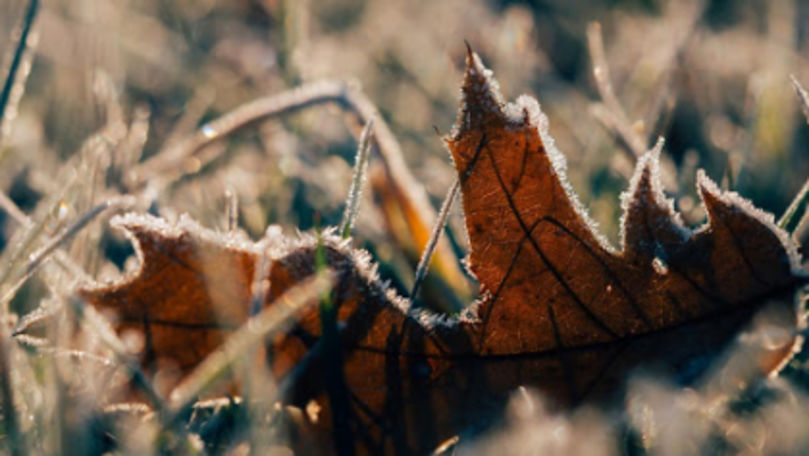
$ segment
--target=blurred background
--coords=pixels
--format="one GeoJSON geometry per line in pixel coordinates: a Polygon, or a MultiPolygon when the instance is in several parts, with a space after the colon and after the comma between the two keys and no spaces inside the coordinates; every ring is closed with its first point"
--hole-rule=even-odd
{"type": "MultiPolygon", "coordinates": [[[[694,185],[697,168],[779,218],[809,175],[809,130],[789,75],[809,86],[809,2],[801,0],[631,0],[591,1],[397,0],[41,0],[0,124],[0,253],[16,262],[0,265],[7,280],[13,267],[23,271],[36,236],[51,236],[101,202],[122,195],[135,196],[137,209],[175,220],[184,212],[214,230],[228,231],[227,201],[238,200],[237,225],[257,240],[271,223],[281,225],[287,234],[340,223],[362,125],[374,116],[378,143],[371,158],[368,182],[354,233],[355,244],[371,251],[382,273],[405,296],[413,285],[415,266],[455,172],[442,140],[455,121],[467,41],[495,73],[508,100],[526,92],[538,98],[560,150],[567,156],[570,182],[609,239],[619,246],[620,199],[639,155],[663,136],[665,143],[661,176],[667,192],[687,222],[697,226],[705,220],[694,185]],[[256,99],[273,114],[215,120],[256,99]],[[323,97],[326,87],[339,90],[323,97]],[[277,108],[293,98],[293,106],[277,108]]],[[[481,452],[499,452],[518,441],[528,450],[565,454],[609,454],[619,447],[626,454],[750,453],[796,454],[809,448],[806,350],[792,362],[785,375],[744,390],[726,368],[752,360],[741,348],[697,390],[641,379],[632,384],[624,417],[617,419],[584,410],[565,418],[543,413],[542,400],[523,390],[510,411],[510,431],[482,444],[481,452]]],[[[476,286],[462,266],[468,248],[460,205],[456,203],[418,303],[454,312],[475,298],[476,286]]],[[[67,246],[72,260],[89,276],[111,280],[135,265],[132,245],[118,233],[110,232],[103,215],[67,246]]],[[[0,0],[0,74],[11,68],[30,0],[0,0]]],[[[38,306],[53,285],[36,276],[15,295],[11,308],[20,315],[38,306]]],[[[39,398],[36,390],[21,397],[39,398]]]]}
{"type": "MultiPolygon", "coordinates": [[[[291,232],[340,222],[362,120],[337,103],[321,103],[267,119],[176,160],[157,160],[208,122],[242,104],[323,79],[337,79],[364,93],[400,144],[405,165],[375,153],[355,235],[359,245],[371,250],[387,277],[404,293],[412,286],[414,266],[454,172],[440,136],[449,132],[456,114],[466,39],[495,73],[508,100],[526,92],[537,97],[551,121],[551,133],[567,157],[571,182],[605,233],[618,245],[619,194],[625,189],[637,155],[661,136],[665,138],[663,177],[667,190],[688,222],[698,224],[705,219],[694,189],[695,171],[701,167],[723,187],[735,190],[779,217],[809,174],[809,132],[789,75],[809,84],[809,4],[799,0],[607,1],[513,1],[449,0],[437,2],[338,0],[138,1],[48,0],[42,4],[3,124],[0,142],[0,186],[23,211],[52,211],[54,231],[65,214],[80,214],[112,194],[138,194],[143,207],[170,219],[187,212],[210,228],[225,229],[225,190],[230,189],[239,200],[239,225],[257,239],[269,224],[279,224],[291,232]],[[164,166],[139,166],[152,160],[164,166]]],[[[455,205],[431,280],[424,289],[424,300],[433,307],[455,311],[474,296],[475,286],[460,265],[467,249],[460,204],[455,205]]],[[[99,253],[73,245],[89,273],[114,275],[133,253],[127,241],[98,227],[99,253]]],[[[3,63],[7,69],[28,1],[0,0],[0,48],[7,49],[3,63]]],[[[0,248],[15,228],[5,212],[0,211],[0,248]]]]}

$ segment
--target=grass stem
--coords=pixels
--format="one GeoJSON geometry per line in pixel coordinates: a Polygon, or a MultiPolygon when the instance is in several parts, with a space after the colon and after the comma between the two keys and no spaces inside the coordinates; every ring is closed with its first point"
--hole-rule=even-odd
{"type": "Polygon", "coordinates": [[[460,187],[460,181],[456,178],[447,193],[438,215],[438,219],[434,225],[428,242],[422,254],[416,270],[414,282],[410,295],[412,300],[414,300],[427,271],[436,246],[446,224],[449,213],[453,202],[460,187]]]}
{"type": "Polygon", "coordinates": [[[338,231],[345,238],[349,237],[359,211],[360,202],[365,181],[367,174],[367,166],[370,153],[370,148],[373,125],[373,118],[366,123],[359,140],[350,189],[348,195],[345,210],[338,231]]]}
{"type": "Polygon", "coordinates": [[[18,78],[18,74],[23,62],[26,49],[28,48],[28,42],[39,7],[39,0],[29,0],[28,6],[24,15],[20,34],[4,84],[0,93],[0,131],[2,131],[2,125],[5,118],[7,109],[18,78]]]}
{"type": "MultiPolygon", "coordinates": [[[[796,229],[801,219],[806,211],[807,204],[809,204],[809,180],[808,178],[787,208],[777,223],[779,227],[791,233],[796,229]]],[[[809,122],[809,94],[794,76],[790,76],[794,88],[801,102],[801,107],[808,124],[809,122]]]]}

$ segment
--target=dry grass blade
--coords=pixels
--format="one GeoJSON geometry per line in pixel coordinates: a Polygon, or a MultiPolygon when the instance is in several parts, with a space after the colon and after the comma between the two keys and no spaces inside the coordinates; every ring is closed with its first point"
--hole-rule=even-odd
{"type": "Polygon", "coordinates": [[[267,253],[265,248],[258,260],[251,287],[251,298],[250,311],[249,315],[252,317],[260,313],[262,307],[266,300],[267,294],[269,293],[270,285],[269,275],[272,262],[267,253]]]}
{"type": "Polygon", "coordinates": [[[149,135],[151,109],[146,105],[138,105],[134,109],[130,123],[125,136],[121,141],[117,148],[117,152],[111,155],[112,162],[109,170],[116,174],[117,184],[123,187],[125,183],[121,181],[125,174],[131,167],[136,165],[140,159],[149,135]]]}
{"type": "MultiPolygon", "coordinates": [[[[426,245],[430,228],[437,217],[424,188],[410,172],[399,143],[371,100],[359,89],[341,80],[324,80],[303,85],[283,93],[257,99],[242,105],[203,126],[190,136],[172,143],[153,157],[132,170],[127,180],[131,188],[142,188],[150,183],[158,187],[174,180],[183,169],[199,169],[198,162],[193,166],[182,166],[190,159],[208,162],[225,151],[224,147],[202,158],[197,156],[201,151],[236,132],[272,117],[327,103],[335,103],[355,115],[363,125],[374,119],[373,143],[383,159],[383,169],[372,169],[371,175],[383,170],[385,187],[394,194],[403,211],[409,215],[406,221],[410,239],[397,239],[404,244],[413,243],[420,249],[426,245]]],[[[447,243],[438,243],[436,255],[440,274],[453,289],[462,292],[467,289],[463,273],[457,263],[457,259],[447,243]]],[[[152,194],[160,194],[161,188],[151,188],[152,194]]]]}
{"type": "Polygon", "coordinates": [[[397,189],[417,211],[426,226],[430,226],[435,216],[424,191],[405,163],[400,145],[386,123],[382,120],[375,106],[362,91],[340,80],[326,80],[300,86],[287,92],[251,101],[204,125],[192,135],[176,142],[139,166],[132,171],[131,178],[134,187],[140,187],[153,177],[171,170],[182,169],[181,163],[205,147],[240,130],[272,117],[326,103],[335,102],[351,111],[365,124],[375,118],[373,139],[385,163],[385,168],[392,183],[397,189]]]}
{"type": "Polygon", "coordinates": [[[170,408],[175,414],[186,409],[217,380],[252,347],[269,336],[287,328],[292,318],[309,305],[314,304],[318,298],[331,289],[334,280],[328,272],[317,274],[287,291],[261,312],[246,323],[228,338],[220,349],[210,355],[176,388],[172,392],[170,398],[170,408]]]}
{"type": "Polygon", "coordinates": [[[9,214],[13,220],[20,224],[24,226],[29,224],[30,220],[8,196],[4,192],[0,191],[0,208],[9,214]]]}
{"type": "MultiPolygon", "coordinates": [[[[32,227],[34,223],[4,192],[0,191],[0,208],[8,213],[15,222],[24,227],[32,227]]],[[[75,277],[85,278],[86,274],[84,270],[80,267],[63,251],[57,250],[54,254],[56,261],[63,269],[75,277]]]]}
{"type": "Polygon", "coordinates": [[[797,79],[794,75],[789,75],[794,88],[801,102],[801,108],[806,120],[809,124],[809,93],[805,90],[797,79]]]}
{"type": "MultiPolygon", "coordinates": [[[[799,226],[802,219],[805,216],[807,204],[809,204],[809,180],[807,180],[796,195],[778,222],[778,226],[791,233],[799,226]]],[[[801,102],[801,108],[809,124],[809,95],[796,78],[791,75],[791,80],[797,94],[801,102]]]]}
{"type": "Polygon", "coordinates": [[[351,185],[347,199],[346,206],[338,231],[345,238],[349,237],[359,210],[360,201],[367,174],[367,166],[370,153],[370,147],[373,124],[373,118],[366,123],[359,140],[355,161],[351,185]]]}
{"type": "Polygon", "coordinates": [[[14,296],[26,281],[30,278],[49,256],[62,246],[62,244],[73,237],[84,228],[96,217],[108,209],[113,208],[127,208],[133,206],[135,202],[134,197],[124,196],[126,197],[113,198],[98,205],[88,211],[80,217],[72,224],[64,229],[61,233],[49,240],[47,244],[31,256],[20,276],[8,290],[4,294],[0,302],[4,303],[8,303],[14,296]]]}
{"type": "Polygon", "coordinates": [[[231,187],[225,190],[227,225],[227,230],[230,232],[237,230],[238,228],[239,204],[238,197],[231,187]]]}
{"type": "Polygon", "coordinates": [[[39,0],[30,0],[24,16],[17,44],[12,59],[7,76],[0,94],[0,132],[4,127],[4,123],[11,98],[15,89],[22,81],[18,81],[19,72],[27,76],[27,71],[20,71],[22,67],[29,44],[29,39],[39,7],[39,0]]]}
{"type": "Polygon", "coordinates": [[[9,358],[12,349],[6,329],[0,326],[0,393],[2,396],[3,427],[8,440],[9,449],[12,455],[20,455],[25,454],[23,446],[24,443],[19,432],[19,422],[15,405],[14,404],[14,397],[10,375],[11,369],[9,358]]]}
{"type": "MultiPolygon", "coordinates": [[[[271,373],[266,362],[266,348],[253,345],[247,349],[243,355],[248,362],[243,362],[241,395],[251,421],[248,432],[251,451],[259,455],[270,443],[270,439],[263,430],[263,424],[270,411],[272,404],[265,399],[277,397],[278,393],[276,389],[275,380],[271,373]]],[[[269,277],[272,262],[268,254],[266,241],[262,245],[261,253],[257,261],[252,282],[249,315],[251,319],[259,314],[267,298],[271,285],[269,277]]]]}
{"type": "Polygon", "coordinates": [[[598,22],[593,22],[588,25],[587,30],[588,47],[590,52],[593,65],[593,75],[595,79],[598,91],[603,103],[596,106],[593,112],[601,123],[616,136],[620,143],[633,160],[643,155],[646,151],[646,143],[629,121],[626,114],[614,92],[611,80],[609,67],[604,49],[601,27],[598,22]]]}
{"type": "Polygon", "coordinates": [[[109,209],[125,209],[130,208],[135,205],[136,199],[130,196],[123,196],[110,199],[97,205],[85,213],[72,224],[64,229],[61,233],[50,240],[45,246],[32,256],[24,271],[26,275],[33,273],[51,253],[79,232],[97,216],[109,209]]]}
{"type": "Polygon", "coordinates": [[[456,178],[447,193],[443,202],[436,222],[431,233],[429,241],[426,246],[418,264],[415,275],[414,282],[410,295],[412,299],[415,299],[420,286],[425,276],[439,239],[446,225],[448,216],[453,202],[460,187],[460,181],[456,178]]]}
{"type": "Polygon", "coordinates": [[[312,106],[332,102],[344,102],[350,106],[357,104],[348,101],[358,96],[362,101],[366,97],[342,81],[322,81],[300,86],[286,92],[248,102],[206,124],[189,136],[171,143],[156,155],[139,166],[132,173],[134,185],[141,186],[149,178],[172,169],[205,147],[240,130],[272,117],[300,110],[312,106]]]}
{"type": "Polygon", "coordinates": [[[69,301],[73,311],[78,315],[80,321],[90,333],[95,335],[113,354],[116,361],[125,367],[134,386],[143,392],[151,407],[158,412],[162,418],[165,414],[165,407],[163,401],[153,387],[151,383],[136,361],[130,354],[126,344],[120,340],[115,332],[104,318],[91,306],[86,306],[84,301],[72,296],[69,301]]]}
{"type": "Polygon", "coordinates": [[[0,295],[4,297],[4,301],[0,301],[0,308],[4,314],[8,311],[8,299],[14,296],[14,291],[20,286],[23,281],[17,277],[25,275],[20,272],[20,267],[24,265],[25,259],[24,260],[25,253],[29,251],[34,242],[46,228],[47,219],[43,217],[34,222],[24,225],[22,230],[14,235],[12,247],[4,250],[1,258],[5,261],[0,262],[0,295]]]}

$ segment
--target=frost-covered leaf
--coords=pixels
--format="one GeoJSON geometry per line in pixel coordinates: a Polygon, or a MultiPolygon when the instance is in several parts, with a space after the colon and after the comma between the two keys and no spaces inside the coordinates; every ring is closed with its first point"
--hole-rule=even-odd
{"type": "Polygon", "coordinates": [[[623,195],[622,246],[618,252],[598,232],[567,181],[564,157],[556,149],[548,131],[548,122],[534,98],[522,96],[513,104],[504,104],[495,80],[476,55],[470,53],[463,89],[463,101],[456,128],[448,142],[462,183],[464,210],[471,243],[470,265],[486,294],[478,310],[483,324],[477,344],[481,353],[501,354],[555,350],[614,343],[692,323],[708,322],[718,334],[725,325],[731,331],[760,303],[779,295],[790,296],[796,284],[805,280],[793,242],[773,222],[773,218],[733,192],[723,192],[701,171],[697,177],[698,190],[709,217],[705,225],[693,231],[685,227],[662,192],[658,177],[659,145],[640,159],[628,191],[623,195]]]}
{"type": "MultiPolygon", "coordinates": [[[[505,105],[491,74],[470,51],[457,126],[448,141],[462,185],[464,211],[471,244],[470,267],[481,283],[482,299],[459,316],[441,316],[413,308],[380,281],[367,255],[329,231],[321,238],[327,261],[337,275],[330,301],[337,309],[342,367],[337,380],[317,342],[323,333],[318,308],[303,312],[294,330],[271,341],[268,352],[274,375],[293,384],[287,400],[303,409],[315,401],[321,409],[316,424],[326,442],[335,435],[361,453],[426,453],[456,434],[469,435],[497,422],[512,390],[522,385],[536,387],[558,405],[620,397],[622,383],[633,368],[654,365],[690,381],[703,365],[695,360],[713,357],[764,304],[773,301],[796,327],[801,325],[793,298],[795,288],[806,281],[791,241],[771,218],[734,193],[722,192],[702,172],[697,186],[709,216],[706,225],[694,230],[685,227],[660,189],[657,173],[659,147],[642,157],[624,199],[622,249],[613,249],[594,227],[566,180],[564,159],[547,133],[547,121],[535,100],[527,96],[505,105]],[[348,405],[331,406],[328,399],[342,396],[348,405]],[[333,415],[349,423],[337,429],[332,424],[333,415]]],[[[292,239],[271,231],[260,244],[211,232],[186,219],[174,225],[149,216],[130,215],[114,220],[133,237],[141,259],[141,269],[122,283],[84,288],[81,295],[97,306],[117,313],[119,330],[134,329],[144,334],[144,365],[167,358],[187,373],[219,346],[224,336],[246,320],[258,258],[270,259],[268,303],[316,270],[317,237],[306,233],[292,239]]],[[[768,347],[759,364],[762,375],[777,369],[792,352],[799,338],[795,335],[768,347]]]]}

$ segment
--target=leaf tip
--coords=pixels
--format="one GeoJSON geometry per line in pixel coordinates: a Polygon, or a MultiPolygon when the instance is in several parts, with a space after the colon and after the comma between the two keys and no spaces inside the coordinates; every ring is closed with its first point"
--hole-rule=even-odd
{"type": "Polygon", "coordinates": [[[664,142],[664,138],[659,138],[654,147],[639,158],[634,174],[631,179],[628,190],[621,195],[622,206],[626,212],[633,201],[640,202],[646,204],[650,201],[659,201],[658,195],[662,196],[662,192],[659,177],[659,162],[664,142]]]}
{"type": "Polygon", "coordinates": [[[707,175],[703,169],[697,169],[696,183],[698,192],[710,219],[715,215],[720,203],[720,195],[721,191],[715,182],[709,177],[707,175]]]}
{"type": "Polygon", "coordinates": [[[456,125],[456,134],[504,118],[503,108],[504,102],[498,84],[492,76],[492,71],[484,66],[478,54],[474,52],[468,42],[466,42],[467,49],[465,74],[461,90],[462,94],[461,105],[456,125]]]}

